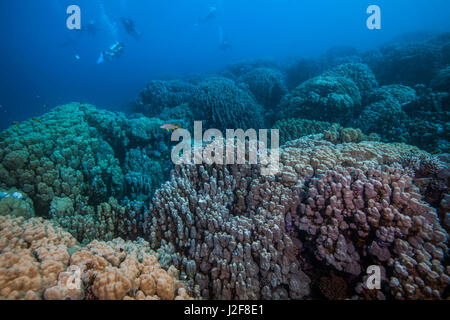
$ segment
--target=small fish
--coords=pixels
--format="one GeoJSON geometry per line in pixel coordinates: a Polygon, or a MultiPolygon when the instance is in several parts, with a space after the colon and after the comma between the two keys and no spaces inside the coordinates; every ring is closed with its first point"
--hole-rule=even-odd
{"type": "Polygon", "coordinates": [[[77,61],[80,60],[80,56],[78,55],[76,55],[74,56],[77,61]]]}
{"type": "Polygon", "coordinates": [[[169,124],[165,124],[159,127],[162,129],[164,129],[168,131],[168,132],[172,130],[174,131],[180,128],[180,127],[179,123],[178,125],[173,125],[175,124],[167,123],[169,124]]]}
{"type": "Polygon", "coordinates": [[[12,125],[17,126],[21,125],[20,124],[19,122],[13,122],[12,125]]]}
{"type": "Polygon", "coordinates": [[[40,122],[41,121],[37,118],[32,118],[32,120],[36,122],[40,122]]]}

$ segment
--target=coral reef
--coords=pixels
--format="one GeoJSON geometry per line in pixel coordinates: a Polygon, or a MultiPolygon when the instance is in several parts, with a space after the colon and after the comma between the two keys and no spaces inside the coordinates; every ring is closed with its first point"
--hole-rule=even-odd
{"type": "Polygon", "coordinates": [[[113,155],[111,148],[93,132],[84,119],[86,113],[95,107],[73,104],[60,107],[36,120],[29,120],[17,126],[13,126],[0,134],[0,186],[7,189],[14,187],[24,192],[33,200],[35,208],[38,214],[46,215],[53,197],[69,197],[77,202],[88,202],[87,195],[92,195],[99,200],[106,199],[110,196],[120,195],[123,190],[123,174],[118,161],[113,155]]]}
{"type": "Polygon", "coordinates": [[[328,277],[326,276],[321,277],[319,281],[319,287],[322,294],[329,300],[343,300],[347,298],[347,293],[348,285],[344,279],[334,274],[328,277]]]}
{"type": "Polygon", "coordinates": [[[0,215],[4,215],[8,213],[9,215],[19,217],[29,218],[34,216],[34,207],[33,203],[30,198],[27,197],[27,195],[21,192],[16,189],[11,189],[7,191],[0,191],[0,215]]]}
{"type": "Polygon", "coordinates": [[[439,71],[435,77],[433,79],[430,84],[431,88],[436,91],[445,92],[449,93],[450,91],[450,68],[448,65],[447,67],[439,71]]]}
{"type": "Polygon", "coordinates": [[[323,133],[324,139],[331,142],[335,144],[344,143],[358,143],[364,141],[379,141],[380,139],[378,135],[373,133],[367,136],[368,135],[363,134],[361,130],[359,129],[348,128],[344,128],[338,124],[334,124],[328,128],[323,133]]]}
{"type": "Polygon", "coordinates": [[[283,74],[279,70],[266,68],[257,68],[241,76],[238,81],[245,83],[255,98],[257,103],[267,108],[276,106],[287,92],[287,88],[285,82],[283,74]]]}
{"type": "Polygon", "coordinates": [[[166,122],[180,125],[180,127],[190,130],[192,130],[194,121],[194,114],[188,103],[184,103],[180,105],[172,108],[165,108],[158,117],[166,122]]]}
{"type": "Polygon", "coordinates": [[[234,80],[236,80],[243,75],[256,69],[261,68],[278,69],[278,63],[273,60],[269,59],[255,59],[251,60],[245,60],[234,63],[228,64],[223,72],[223,76],[229,77],[234,80]]]}
{"type": "Polygon", "coordinates": [[[200,74],[182,79],[150,81],[133,105],[132,114],[102,110],[86,104],[73,103],[58,107],[40,117],[17,123],[0,133],[0,299],[94,300],[261,299],[449,299],[448,232],[450,228],[450,90],[449,86],[450,34],[410,34],[377,50],[361,53],[351,47],[335,47],[316,58],[295,60],[281,66],[270,60],[250,60],[229,65],[217,75],[200,74]],[[280,134],[279,167],[273,175],[262,175],[263,164],[173,164],[171,158],[172,146],[170,126],[192,130],[194,120],[203,120],[203,128],[232,129],[278,129],[280,134]],[[368,289],[368,268],[375,265],[381,269],[381,290],[368,289]]]}
{"type": "Polygon", "coordinates": [[[444,262],[444,256],[448,249],[446,245],[447,235],[440,225],[435,210],[422,201],[417,189],[412,182],[412,178],[401,167],[384,166],[371,168],[337,168],[326,172],[318,178],[312,179],[308,185],[305,198],[300,208],[299,228],[306,233],[306,243],[311,243],[315,257],[339,271],[355,275],[359,275],[370,264],[382,265],[389,268],[386,272],[390,280],[391,294],[397,298],[423,299],[428,298],[438,298],[450,281],[444,262]]]}
{"type": "MultiPolygon", "coordinates": [[[[402,104],[406,103],[414,98],[414,91],[408,87],[395,85],[393,86],[381,87],[376,89],[369,93],[367,100],[369,104],[353,122],[353,126],[357,128],[363,128],[365,132],[375,132],[382,133],[383,137],[391,141],[402,135],[402,123],[408,118],[402,109],[402,104]]],[[[407,142],[400,139],[395,141],[407,142]]]]}
{"type": "MultiPolygon", "coordinates": [[[[397,213],[409,221],[414,217],[429,234],[433,234],[433,239],[423,238],[442,252],[446,252],[445,241],[447,236],[440,226],[434,209],[421,202],[421,197],[414,188],[410,176],[392,173],[394,181],[384,180],[390,178],[391,168],[388,164],[399,162],[405,154],[415,149],[406,145],[371,142],[336,144],[321,139],[320,135],[307,137],[288,143],[282,151],[280,172],[274,177],[259,176],[258,169],[247,166],[190,166],[176,167],[170,182],[165,184],[155,195],[146,228],[149,232],[151,244],[169,254],[164,258],[182,270],[195,294],[205,298],[248,299],[302,298],[309,294],[309,279],[301,270],[305,265],[301,257],[308,254],[310,245],[316,240],[296,237],[296,227],[307,230],[316,230],[319,236],[322,229],[317,224],[335,223],[333,219],[320,219],[311,206],[317,207],[316,201],[326,208],[327,198],[310,201],[304,195],[304,184],[316,187],[320,183],[327,197],[333,196],[323,184],[339,173],[332,170],[343,165],[351,182],[364,187],[363,173],[366,168],[384,165],[386,169],[370,169],[370,178],[373,184],[380,179],[393,190],[402,182],[409,193],[399,200],[403,204],[395,208],[397,213]],[[417,206],[409,208],[404,201],[409,201],[417,206]],[[298,279],[299,283],[293,283],[288,279],[298,279]],[[295,270],[286,266],[295,265],[295,270]]],[[[361,271],[359,252],[368,252],[374,237],[355,231],[355,236],[349,239],[343,230],[341,238],[337,233],[336,243],[339,259],[333,255],[327,256],[324,250],[316,251],[323,254],[319,260],[349,274],[359,275],[361,271]]],[[[376,206],[370,201],[359,203],[358,210],[350,210],[352,198],[346,213],[357,225],[358,211],[372,212],[376,206]]],[[[442,294],[447,278],[440,265],[432,270],[439,270],[442,280],[431,282],[423,280],[442,294]]],[[[403,229],[404,237],[423,236],[415,224],[410,233],[403,229]]],[[[379,237],[385,241],[385,232],[391,226],[387,223],[379,225],[379,237]]],[[[406,278],[400,282],[405,285],[411,282],[406,278]]],[[[375,192],[373,197],[383,199],[375,192]]],[[[347,203],[343,201],[336,202],[340,205],[347,203]]],[[[373,235],[378,230],[374,226],[373,235]]]]}
{"type": "Polygon", "coordinates": [[[263,110],[248,93],[237,86],[232,80],[219,77],[212,77],[205,80],[198,84],[193,94],[192,103],[195,106],[194,111],[194,115],[197,120],[204,120],[206,128],[231,129],[235,129],[239,128],[246,129],[252,128],[256,129],[264,127],[263,110]]]}
{"type": "Polygon", "coordinates": [[[337,46],[329,49],[323,54],[316,58],[298,58],[285,64],[284,69],[286,74],[288,87],[291,90],[307,80],[313,78],[330,69],[339,65],[351,63],[358,63],[362,62],[362,58],[358,56],[358,53],[356,49],[352,47],[342,46],[337,46]]]}
{"type": "Polygon", "coordinates": [[[440,47],[431,43],[419,42],[397,45],[389,45],[381,48],[379,52],[366,60],[371,67],[381,84],[391,84],[395,83],[408,85],[423,84],[428,85],[438,71],[441,64],[441,54],[440,47]]]}
{"type": "Polygon", "coordinates": [[[70,199],[61,199],[55,198],[52,202],[52,206],[49,213],[52,220],[56,222],[71,233],[79,242],[85,244],[96,239],[107,241],[111,240],[116,237],[121,237],[127,239],[136,239],[142,232],[145,210],[143,203],[139,201],[129,201],[125,200],[119,201],[111,197],[108,202],[103,202],[95,207],[89,206],[78,207],[74,206],[70,199]]]}
{"type": "Polygon", "coordinates": [[[376,132],[386,141],[392,141],[403,142],[418,146],[430,151],[438,150],[445,152],[449,150],[448,145],[444,140],[448,140],[448,131],[445,130],[449,116],[447,112],[442,111],[442,103],[434,92],[418,86],[414,89],[403,85],[390,85],[373,89],[367,96],[367,105],[358,117],[353,121],[352,126],[357,128],[361,128],[365,133],[376,132]]]}
{"type": "Polygon", "coordinates": [[[353,81],[343,77],[323,76],[319,76],[303,83],[283,98],[278,108],[282,113],[282,117],[301,117],[312,120],[329,121],[344,123],[347,119],[351,118],[355,110],[361,108],[361,96],[357,87],[353,81]]]}
{"type": "Polygon", "coordinates": [[[247,166],[236,166],[229,169],[223,166],[188,166],[177,168],[172,177],[171,183],[165,185],[155,194],[154,205],[149,221],[150,241],[152,245],[161,246],[167,252],[174,251],[172,263],[182,268],[194,288],[194,292],[206,298],[225,299],[298,299],[309,295],[308,279],[301,269],[296,257],[299,248],[297,243],[285,231],[284,215],[290,203],[296,200],[289,197],[294,194],[288,187],[280,185],[274,187],[270,181],[259,180],[255,170],[247,166]],[[164,248],[174,246],[172,250],[164,248]]]}
{"type": "Polygon", "coordinates": [[[319,57],[320,62],[321,61],[325,68],[331,68],[338,65],[349,63],[357,63],[361,62],[361,58],[359,57],[358,50],[351,46],[335,46],[328,49],[324,54],[319,57]]]}
{"type": "Polygon", "coordinates": [[[296,117],[315,120],[336,122],[345,125],[361,111],[365,91],[375,87],[377,83],[371,71],[364,64],[345,64],[337,67],[305,82],[285,96],[278,107],[284,117],[296,117]]]}
{"type": "Polygon", "coordinates": [[[344,77],[353,81],[356,85],[360,91],[362,95],[366,92],[378,87],[378,83],[374,75],[371,70],[367,65],[360,63],[348,63],[339,65],[328,71],[323,74],[325,76],[344,77]]]}
{"type": "Polygon", "coordinates": [[[331,127],[331,123],[319,121],[302,119],[283,119],[278,121],[274,124],[273,128],[279,130],[280,144],[282,145],[289,141],[297,139],[307,135],[324,133],[322,132],[327,129],[331,127]]]}
{"type": "Polygon", "coordinates": [[[321,74],[324,70],[324,68],[320,62],[313,59],[300,58],[300,59],[296,60],[289,63],[285,66],[286,80],[289,91],[290,90],[294,89],[302,83],[321,74]]]}
{"type": "Polygon", "coordinates": [[[140,94],[140,98],[134,103],[134,111],[138,112],[150,117],[154,117],[158,115],[166,108],[173,108],[190,101],[194,88],[195,87],[191,83],[180,80],[170,80],[166,81],[162,80],[152,80],[140,94]]]}
{"type": "Polygon", "coordinates": [[[303,59],[293,64],[286,66],[285,70],[290,88],[295,81],[298,86],[285,96],[276,111],[283,122],[289,118],[299,118],[338,123],[344,126],[358,128],[366,134],[378,133],[383,141],[394,142],[402,142],[418,146],[430,152],[443,153],[449,152],[448,131],[450,96],[448,81],[448,70],[445,53],[448,46],[448,34],[425,34],[418,36],[409,35],[401,40],[385,46],[378,50],[360,53],[350,48],[336,48],[315,59],[303,59]],[[379,88],[377,79],[383,86],[379,88]],[[358,89],[359,93],[354,89],[353,83],[358,89]]]}
{"type": "Polygon", "coordinates": [[[174,267],[164,270],[158,262],[158,255],[149,248],[149,244],[144,241],[132,242],[118,239],[108,242],[93,241],[85,247],[80,247],[72,236],[57,226],[40,218],[29,219],[0,216],[0,299],[19,299],[34,300],[38,299],[55,300],[107,299],[112,300],[132,299],[145,300],[161,299],[165,300],[182,299],[190,299],[183,283],[178,280],[178,272],[174,267]]]}
{"type": "Polygon", "coordinates": [[[149,201],[154,191],[168,178],[170,167],[169,136],[159,126],[164,123],[161,119],[143,117],[129,118],[122,114],[97,109],[93,106],[74,103],[57,108],[38,119],[30,120],[1,133],[0,148],[0,187],[6,190],[15,188],[24,195],[21,202],[12,203],[12,198],[2,199],[1,205],[8,209],[15,207],[15,214],[19,215],[30,216],[28,208],[34,209],[37,215],[52,218],[71,231],[78,241],[85,242],[97,239],[110,240],[115,237],[128,235],[134,239],[137,233],[127,230],[138,223],[135,210],[130,209],[128,201],[121,201],[121,206],[116,199],[122,199],[126,196],[129,200],[149,201]],[[103,214],[104,208],[108,208],[111,201],[115,204],[103,214]],[[27,196],[32,200],[27,202],[27,196]]]}
{"type": "Polygon", "coordinates": [[[404,156],[401,161],[403,167],[407,168],[414,173],[414,184],[419,187],[420,192],[423,196],[425,201],[437,209],[441,222],[448,232],[450,229],[450,224],[448,218],[449,213],[448,206],[450,179],[449,158],[444,156],[442,157],[428,155],[429,154],[412,151],[404,156]]]}
{"type": "Polygon", "coordinates": [[[284,120],[280,120],[275,123],[273,128],[279,130],[280,144],[282,145],[289,141],[298,139],[302,137],[310,135],[323,134],[323,138],[326,140],[336,144],[341,143],[348,143],[353,142],[357,143],[363,141],[377,141],[381,139],[375,134],[366,135],[362,133],[360,129],[344,128],[338,124],[334,124],[326,122],[312,120],[298,119],[288,119],[284,120]]]}

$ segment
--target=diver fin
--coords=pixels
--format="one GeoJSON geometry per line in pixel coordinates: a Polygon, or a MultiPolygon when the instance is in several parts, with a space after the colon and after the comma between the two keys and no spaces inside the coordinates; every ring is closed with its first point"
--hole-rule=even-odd
{"type": "Polygon", "coordinates": [[[97,64],[102,64],[104,61],[104,56],[103,51],[100,55],[100,56],[97,61],[97,64]]]}

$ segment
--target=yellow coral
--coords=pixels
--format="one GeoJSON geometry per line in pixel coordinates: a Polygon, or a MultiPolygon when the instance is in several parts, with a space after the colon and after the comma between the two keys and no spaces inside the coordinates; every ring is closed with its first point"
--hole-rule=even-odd
{"type": "Polygon", "coordinates": [[[94,241],[82,248],[70,234],[52,223],[41,218],[33,218],[26,220],[22,217],[0,216],[0,299],[68,299],[72,300],[87,299],[184,299],[190,298],[182,283],[178,281],[178,270],[172,267],[167,271],[161,268],[156,255],[146,242],[135,243],[118,239],[108,242],[94,241]]]}

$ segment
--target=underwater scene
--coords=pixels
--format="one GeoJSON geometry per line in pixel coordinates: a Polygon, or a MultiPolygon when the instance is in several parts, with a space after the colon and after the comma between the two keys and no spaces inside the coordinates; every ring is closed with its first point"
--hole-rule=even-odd
{"type": "Polygon", "coordinates": [[[154,0],[142,1],[120,0],[2,0],[0,8],[0,300],[450,300],[449,232],[450,228],[450,2],[446,0],[354,0],[337,1],[271,0],[154,0]]]}

